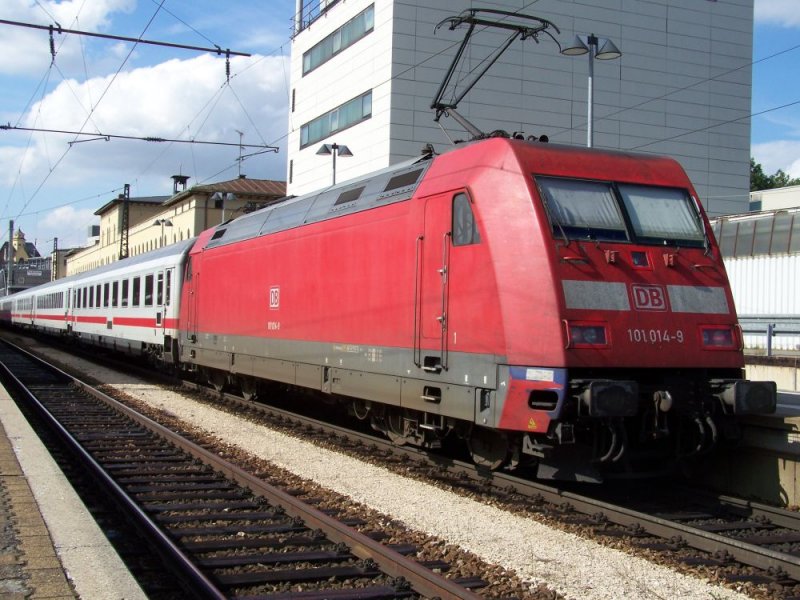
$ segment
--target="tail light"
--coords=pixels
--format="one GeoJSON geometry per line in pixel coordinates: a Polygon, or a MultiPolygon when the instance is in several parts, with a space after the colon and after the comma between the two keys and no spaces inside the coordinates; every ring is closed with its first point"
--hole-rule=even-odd
{"type": "Polygon", "coordinates": [[[722,327],[701,327],[701,334],[702,346],[707,349],[733,349],[737,348],[736,339],[732,326],[724,326],[722,327]]]}
{"type": "Polygon", "coordinates": [[[593,323],[570,323],[565,321],[567,332],[567,348],[596,348],[608,346],[608,336],[605,324],[593,323]]]}

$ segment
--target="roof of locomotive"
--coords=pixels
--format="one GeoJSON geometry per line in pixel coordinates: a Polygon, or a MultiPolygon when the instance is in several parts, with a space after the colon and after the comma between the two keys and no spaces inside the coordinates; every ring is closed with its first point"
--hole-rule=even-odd
{"type": "MultiPolygon", "coordinates": [[[[426,155],[306,195],[292,197],[217,226],[212,235],[199,239],[199,246],[209,249],[362,211],[410,199],[422,182],[425,174],[435,161],[426,155]]],[[[547,165],[549,170],[565,170],[574,176],[582,176],[574,169],[581,164],[588,172],[613,171],[617,176],[620,160],[625,162],[628,171],[675,174],[674,168],[682,170],[676,161],[662,156],[621,151],[589,149],[583,147],[534,142],[500,137],[461,143],[443,152],[443,157],[489,142],[493,139],[502,140],[517,152],[528,156],[541,166],[547,165]]]]}
{"type": "Polygon", "coordinates": [[[298,197],[291,197],[218,226],[203,247],[208,249],[280,231],[410,199],[420,183],[432,160],[425,156],[397,164],[377,172],[298,197]]]}

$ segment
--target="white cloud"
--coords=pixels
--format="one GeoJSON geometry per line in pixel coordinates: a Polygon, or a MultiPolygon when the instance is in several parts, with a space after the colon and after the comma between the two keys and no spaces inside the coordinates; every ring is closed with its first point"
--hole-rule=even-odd
{"type": "MultiPolygon", "coordinates": [[[[63,0],[59,2],[52,0],[40,0],[35,3],[31,0],[3,0],[3,19],[41,25],[53,25],[55,20],[62,28],[101,31],[107,28],[114,13],[129,13],[135,8],[136,0],[63,0]]],[[[19,75],[40,74],[51,62],[48,31],[3,25],[0,40],[0,73],[19,75]]],[[[54,33],[58,65],[64,69],[82,66],[81,43],[78,36],[54,33]]]]}
{"type": "MultiPolygon", "coordinates": [[[[75,131],[80,130],[107,134],[238,143],[237,129],[244,132],[244,144],[271,144],[282,146],[287,126],[288,95],[284,74],[284,59],[277,57],[231,58],[231,73],[242,73],[225,86],[225,60],[208,54],[185,60],[174,59],[157,65],[121,72],[109,87],[112,75],[82,81],[64,80],[24,115],[20,125],[27,127],[75,131]],[[87,124],[87,115],[96,106],[87,124]]],[[[25,149],[30,134],[3,132],[0,160],[6,166],[0,173],[0,201],[8,190],[9,206],[0,203],[0,219],[34,213],[108,190],[119,190],[125,182],[132,184],[132,196],[167,195],[173,191],[170,176],[179,172],[190,176],[190,185],[236,178],[238,147],[159,143],[132,140],[86,141],[68,146],[75,136],[34,133],[29,148],[25,149]]],[[[283,149],[280,154],[263,154],[243,162],[243,171],[253,178],[285,179],[285,158],[283,149]]],[[[48,239],[62,235],[58,220],[38,220],[32,215],[19,220],[29,238],[48,239]]],[[[93,199],[80,206],[91,206],[91,212],[117,195],[110,192],[107,198],[93,199]]],[[[85,218],[70,244],[79,243],[85,238],[85,218]]],[[[244,148],[244,154],[256,150],[244,148]]]]}
{"type": "MultiPolygon", "coordinates": [[[[37,236],[37,248],[41,254],[45,255],[52,247],[52,239],[59,237],[59,247],[74,247],[83,245],[88,237],[89,226],[97,223],[97,218],[94,214],[95,209],[87,208],[77,209],[71,206],[63,206],[47,212],[38,222],[36,230],[37,236]]],[[[29,242],[35,240],[26,231],[26,238],[29,242]]]]}
{"type": "Polygon", "coordinates": [[[778,141],[756,144],[752,145],[751,152],[756,162],[761,164],[765,174],[771,175],[780,169],[792,177],[800,177],[800,159],[795,157],[800,157],[800,140],[778,140],[778,141]]]}
{"type": "Polygon", "coordinates": [[[774,24],[789,28],[794,27],[800,27],[800,12],[798,9],[797,0],[755,0],[754,9],[754,15],[756,23],[767,23],[774,24]]]}

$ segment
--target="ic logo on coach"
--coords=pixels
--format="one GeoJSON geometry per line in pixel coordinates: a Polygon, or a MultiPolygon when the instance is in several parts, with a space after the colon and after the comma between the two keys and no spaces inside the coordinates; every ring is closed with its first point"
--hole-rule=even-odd
{"type": "Polygon", "coordinates": [[[634,307],[638,310],[649,311],[667,311],[666,293],[663,286],[655,285],[651,285],[633,284],[631,288],[634,303],[634,307]]]}

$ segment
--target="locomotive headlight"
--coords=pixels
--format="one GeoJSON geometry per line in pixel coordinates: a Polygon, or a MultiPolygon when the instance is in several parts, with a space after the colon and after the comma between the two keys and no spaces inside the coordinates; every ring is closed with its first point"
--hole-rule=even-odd
{"type": "Polygon", "coordinates": [[[605,325],[601,324],[588,324],[568,323],[568,347],[584,348],[593,347],[603,347],[608,345],[608,338],[605,325]]]}
{"type": "Polygon", "coordinates": [[[727,326],[721,327],[713,327],[706,326],[701,327],[702,347],[709,349],[734,349],[736,346],[734,333],[732,327],[727,326]]]}

